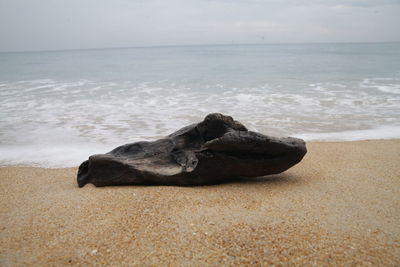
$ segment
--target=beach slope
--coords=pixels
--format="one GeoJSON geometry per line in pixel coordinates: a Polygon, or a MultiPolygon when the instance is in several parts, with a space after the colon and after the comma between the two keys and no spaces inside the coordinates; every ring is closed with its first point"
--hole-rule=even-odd
{"type": "Polygon", "coordinates": [[[301,163],[284,173],[263,178],[239,180],[227,184],[199,187],[129,186],[97,188],[91,185],[79,189],[76,180],[77,168],[51,169],[24,167],[0,167],[0,265],[4,266],[117,265],[180,265],[193,266],[216,265],[251,265],[287,263],[301,265],[308,264],[341,266],[370,264],[375,265],[400,266],[400,140],[379,140],[374,141],[340,142],[314,142],[308,144],[308,153],[301,163]]]}

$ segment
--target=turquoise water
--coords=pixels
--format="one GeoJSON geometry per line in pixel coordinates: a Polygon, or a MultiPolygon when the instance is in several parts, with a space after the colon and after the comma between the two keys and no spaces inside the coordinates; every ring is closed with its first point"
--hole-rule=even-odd
{"type": "Polygon", "coordinates": [[[277,136],[288,135],[301,137],[307,140],[350,140],[392,138],[400,138],[400,43],[379,44],[313,44],[159,47],[11,53],[0,53],[0,165],[17,164],[49,166],[75,166],[91,154],[105,152],[116,145],[141,140],[154,140],[190,123],[200,121],[207,113],[218,112],[228,114],[241,121],[250,129],[277,136]]]}

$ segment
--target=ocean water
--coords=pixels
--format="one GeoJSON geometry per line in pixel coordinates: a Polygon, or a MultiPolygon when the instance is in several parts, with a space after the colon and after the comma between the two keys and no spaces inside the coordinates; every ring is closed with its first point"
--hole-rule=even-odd
{"type": "Polygon", "coordinates": [[[299,44],[190,46],[110,49],[10,53],[0,53],[0,165],[22,165],[54,167],[76,166],[91,154],[107,152],[115,146],[140,140],[155,140],[191,123],[200,121],[207,113],[218,112],[230,115],[242,122],[250,129],[270,135],[299,137],[309,140],[351,140],[400,138],[400,43],[365,44],[299,44]]]}

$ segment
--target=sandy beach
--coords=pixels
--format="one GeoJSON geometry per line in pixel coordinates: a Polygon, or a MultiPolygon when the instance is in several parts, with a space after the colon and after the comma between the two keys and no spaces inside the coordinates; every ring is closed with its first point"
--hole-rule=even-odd
{"type": "Polygon", "coordinates": [[[198,187],[134,186],[97,188],[91,185],[79,189],[76,182],[76,168],[60,169],[50,169],[26,167],[0,167],[0,266],[50,266],[73,265],[143,266],[152,265],[164,266],[251,265],[326,265],[339,266],[361,265],[400,266],[400,140],[381,140],[374,141],[308,143],[308,153],[301,163],[282,174],[255,179],[240,180],[227,184],[198,187]]]}

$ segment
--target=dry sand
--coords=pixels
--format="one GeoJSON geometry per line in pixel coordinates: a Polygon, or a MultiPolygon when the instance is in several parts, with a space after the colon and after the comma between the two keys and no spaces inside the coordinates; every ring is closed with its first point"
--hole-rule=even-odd
{"type": "Polygon", "coordinates": [[[222,185],[199,187],[187,187],[133,186],[96,188],[90,184],[79,190],[75,179],[77,168],[63,169],[53,169],[10,167],[0,168],[1,207],[0,212],[0,266],[121,265],[201,266],[208,265],[323,265],[367,265],[400,266],[400,140],[332,143],[308,143],[309,152],[301,163],[283,174],[252,180],[244,180],[222,185]]]}

